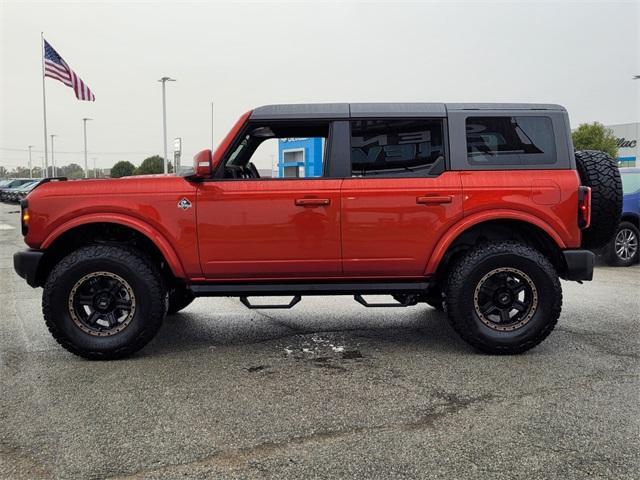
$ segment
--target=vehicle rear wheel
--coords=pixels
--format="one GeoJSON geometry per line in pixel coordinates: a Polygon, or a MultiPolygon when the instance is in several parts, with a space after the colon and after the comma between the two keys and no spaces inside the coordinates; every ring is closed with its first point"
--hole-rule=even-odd
{"type": "Polygon", "coordinates": [[[576,165],[582,184],[591,188],[591,225],[582,232],[582,244],[585,249],[597,249],[606,245],[615,235],[621,217],[623,196],[620,172],[616,161],[606,153],[592,150],[575,151],[576,165]]]}
{"type": "Polygon", "coordinates": [[[193,292],[189,289],[185,287],[175,287],[169,291],[168,305],[168,309],[167,314],[171,315],[176,313],[185,308],[192,303],[195,298],[193,292]]]}
{"type": "Polygon", "coordinates": [[[620,223],[614,238],[606,248],[604,257],[608,264],[614,266],[630,266],[638,262],[640,255],[640,232],[635,225],[626,221],[620,223]]]}
{"type": "Polygon", "coordinates": [[[109,245],[93,245],[78,249],[60,261],[51,272],[44,286],[43,299],[43,312],[46,324],[53,336],[64,348],[77,355],[91,359],[113,359],[127,356],[139,350],[151,340],[160,328],[166,309],[166,296],[160,272],[145,256],[132,249],[109,245]]]}
{"type": "Polygon", "coordinates": [[[545,339],[555,327],[561,311],[562,293],[558,275],[550,261],[538,251],[527,245],[511,241],[485,243],[469,251],[455,263],[450,272],[446,288],[446,302],[448,317],[453,327],[464,340],[482,352],[494,354],[517,354],[533,348],[545,339]]]}

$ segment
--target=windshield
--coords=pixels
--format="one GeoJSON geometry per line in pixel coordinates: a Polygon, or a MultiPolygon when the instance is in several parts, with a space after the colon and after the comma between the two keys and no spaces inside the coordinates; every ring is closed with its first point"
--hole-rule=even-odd
{"type": "Polygon", "coordinates": [[[621,175],[623,187],[623,193],[628,194],[635,193],[640,191],[640,172],[627,172],[621,171],[621,175]]]}

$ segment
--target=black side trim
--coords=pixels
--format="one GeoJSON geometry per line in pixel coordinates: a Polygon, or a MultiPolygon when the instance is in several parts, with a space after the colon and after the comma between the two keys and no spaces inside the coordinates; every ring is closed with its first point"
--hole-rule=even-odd
{"type": "Polygon", "coordinates": [[[325,160],[326,164],[326,168],[325,177],[330,178],[344,178],[351,177],[350,142],[350,123],[347,121],[333,121],[330,126],[329,143],[329,149],[327,157],[325,160]]]}
{"type": "Polygon", "coordinates": [[[189,287],[197,297],[207,296],[260,296],[283,295],[339,295],[370,294],[411,293],[424,293],[429,287],[429,282],[421,281],[414,282],[366,282],[344,283],[300,283],[282,284],[266,283],[244,284],[194,284],[189,287]]]}
{"type": "Polygon", "coordinates": [[[594,253],[588,250],[564,250],[563,253],[567,267],[566,276],[566,280],[581,281],[591,281],[593,277],[593,274],[595,259],[594,253]]]}
{"type": "Polygon", "coordinates": [[[47,183],[54,181],[67,181],[68,179],[67,177],[63,176],[59,176],[57,177],[47,177],[42,179],[38,184],[38,186],[47,183]]]}
{"type": "Polygon", "coordinates": [[[35,288],[39,286],[37,283],[37,274],[38,268],[44,254],[44,252],[36,250],[24,250],[15,253],[13,257],[15,270],[18,275],[27,281],[28,285],[35,288]]]}

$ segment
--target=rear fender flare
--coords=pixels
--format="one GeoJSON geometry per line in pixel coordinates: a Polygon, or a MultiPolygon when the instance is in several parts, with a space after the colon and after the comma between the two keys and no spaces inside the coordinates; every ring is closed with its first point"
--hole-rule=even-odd
{"type": "Polygon", "coordinates": [[[459,236],[469,229],[484,222],[499,220],[515,220],[531,224],[537,227],[549,235],[550,238],[557,244],[560,249],[567,249],[566,244],[557,232],[547,223],[539,218],[524,212],[509,210],[494,210],[490,212],[482,212],[465,217],[448,229],[446,233],[439,240],[430,257],[425,270],[425,276],[434,275],[441,261],[444,257],[448,249],[459,236]]]}
{"type": "Polygon", "coordinates": [[[175,250],[163,235],[150,225],[134,217],[121,214],[103,214],[97,213],[77,217],[59,226],[50,233],[41,244],[40,248],[44,250],[50,246],[57,239],[66,232],[74,228],[94,223],[109,223],[118,224],[132,229],[147,237],[158,249],[161,253],[175,277],[180,278],[186,278],[185,271],[179,258],[175,250]]]}

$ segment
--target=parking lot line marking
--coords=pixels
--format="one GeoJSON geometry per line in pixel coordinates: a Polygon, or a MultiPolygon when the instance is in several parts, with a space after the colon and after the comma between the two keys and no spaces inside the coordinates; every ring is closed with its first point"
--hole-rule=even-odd
{"type": "Polygon", "coordinates": [[[16,228],[8,224],[4,223],[0,223],[0,230],[12,230],[16,228]]]}

